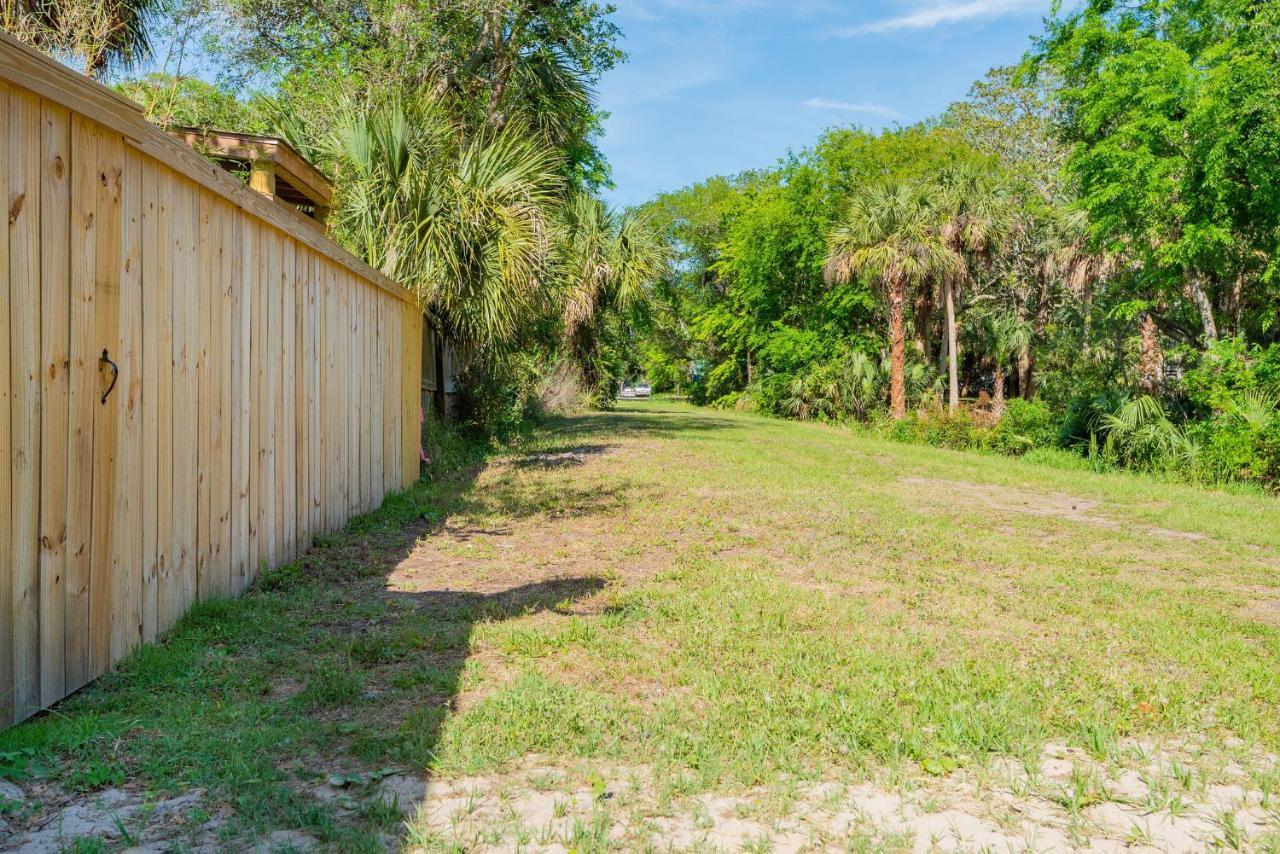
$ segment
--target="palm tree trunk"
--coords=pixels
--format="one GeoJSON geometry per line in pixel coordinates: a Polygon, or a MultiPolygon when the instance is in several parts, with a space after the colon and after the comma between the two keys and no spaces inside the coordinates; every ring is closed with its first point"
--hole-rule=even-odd
{"type": "Polygon", "coordinates": [[[920,291],[915,301],[913,330],[917,350],[926,364],[932,361],[931,344],[932,338],[930,326],[934,310],[932,285],[926,285],[920,291]]]}
{"type": "Polygon", "coordinates": [[[905,418],[906,413],[905,390],[905,291],[904,283],[899,277],[892,277],[888,283],[890,358],[891,363],[890,392],[891,416],[896,419],[905,418]]]}
{"type": "Polygon", "coordinates": [[[1030,347],[1019,354],[1019,380],[1018,385],[1020,394],[1023,399],[1029,401],[1033,399],[1035,393],[1034,380],[1034,362],[1030,347]]]}
{"type": "Polygon", "coordinates": [[[949,408],[951,412],[957,411],[959,404],[958,358],[957,337],[954,298],[954,286],[951,277],[947,276],[944,281],[944,294],[946,314],[949,388],[949,408]]]}
{"type": "Polygon", "coordinates": [[[1003,415],[1005,408],[1005,367],[1001,362],[997,361],[994,370],[994,383],[992,409],[993,413],[998,416],[1003,415]]]}

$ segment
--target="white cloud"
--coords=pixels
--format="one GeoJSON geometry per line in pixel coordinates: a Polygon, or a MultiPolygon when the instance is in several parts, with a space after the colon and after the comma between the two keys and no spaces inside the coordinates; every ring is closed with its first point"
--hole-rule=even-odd
{"type": "Polygon", "coordinates": [[[901,118],[900,114],[887,106],[866,102],[852,102],[836,100],[820,97],[814,97],[803,102],[804,106],[814,109],[832,110],[836,111],[869,114],[891,119],[901,118]]]}
{"type": "Polygon", "coordinates": [[[902,15],[845,28],[836,32],[837,37],[851,37],[891,32],[900,30],[932,28],[941,25],[1047,10],[1049,6],[1048,0],[964,0],[964,2],[945,2],[902,15]]]}

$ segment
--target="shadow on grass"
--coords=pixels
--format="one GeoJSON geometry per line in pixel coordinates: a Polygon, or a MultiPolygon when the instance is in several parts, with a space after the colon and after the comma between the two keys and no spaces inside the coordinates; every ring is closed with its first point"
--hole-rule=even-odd
{"type": "MultiPolygon", "coordinates": [[[[10,834],[18,848],[62,825],[66,808],[95,800],[108,788],[126,790],[139,805],[132,817],[118,809],[91,831],[105,847],[135,844],[241,846],[272,832],[295,831],[339,851],[383,850],[396,836],[437,760],[437,746],[456,701],[477,624],[563,609],[606,586],[600,577],[554,578],[481,592],[447,588],[410,592],[392,591],[389,578],[423,539],[447,530],[483,532],[464,518],[475,511],[518,518],[541,514],[607,512],[634,497],[624,483],[576,484],[550,492],[501,480],[478,491],[475,481],[487,461],[477,448],[462,465],[388,498],[379,510],[351,521],[341,533],[321,535],[301,559],[264,575],[242,599],[202,602],[158,643],[146,646],[107,675],[51,711],[0,734],[0,753],[26,750],[47,768],[47,777],[18,779],[28,802],[21,814],[8,817],[10,834]],[[158,830],[147,824],[144,797],[162,800],[194,789],[204,790],[203,812],[158,830]]],[[[608,414],[588,429],[611,430],[608,414]]],[[[70,836],[54,836],[57,846],[76,844],[70,836]]]]}
{"type": "Polygon", "coordinates": [[[656,437],[682,435],[686,437],[708,432],[732,430],[743,431],[749,426],[733,419],[703,413],[692,413],[686,408],[666,406],[661,403],[647,404],[641,409],[623,403],[613,410],[582,415],[554,416],[548,420],[548,426],[568,441],[577,436],[601,433],[615,434],[621,437],[634,436],[656,437]]]}

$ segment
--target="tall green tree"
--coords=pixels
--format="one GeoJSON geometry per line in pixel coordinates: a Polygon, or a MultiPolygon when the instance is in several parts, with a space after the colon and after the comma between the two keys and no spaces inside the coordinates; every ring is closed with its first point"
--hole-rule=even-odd
{"type": "Polygon", "coordinates": [[[573,359],[588,390],[598,394],[604,378],[600,364],[601,328],[606,314],[633,307],[645,298],[647,289],[664,271],[667,260],[666,244],[639,213],[613,211],[596,197],[578,193],[564,206],[559,224],[558,275],[564,289],[563,306],[564,339],[567,352],[573,359]]]}
{"type": "Polygon", "coordinates": [[[890,372],[890,410],[895,419],[906,415],[905,362],[905,306],[911,292],[957,271],[960,261],[941,235],[942,220],[938,211],[929,201],[927,194],[918,184],[892,181],[874,185],[854,197],[845,216],[832,231],[829,238],[827,274],[832,281],[847,281],[864,274],[880,285],[886,297],[889,330],[890,372]]]}
{"type": "Polygon", "coordinates": [[[1059,123],[1072,148],[1067,169],[1078,184],[1096,244],[1131,255],[1141,271],[1139,297],[1194,316],[1203,341],[1218,338],[1224,315],[1234,317],[1236,331],[1257,336],[1265,331],[1246,322],[1277,300],[1271,281],[1280,231],[1280,10],[1275,3],[1239,0],[1090,0],[1077,11],[1053,21],[1032,58],[1061,79],[1059,123]]]}
{"type": "Polygon", "coordinates": [[[948,360],[948,400],[950,411],[957,412],[959,404],[958,351],[955,299],[956,286],[970,287],[973,283],[975,268],[987,262],[1010,227],[1011,215],[1009,200],[993,173],[992,164],[964,158],[942,170],[937,181],[937,204],[943,216],[942,235],[945,244],[960,262],[953,273],[942,277],[948,360]]]}

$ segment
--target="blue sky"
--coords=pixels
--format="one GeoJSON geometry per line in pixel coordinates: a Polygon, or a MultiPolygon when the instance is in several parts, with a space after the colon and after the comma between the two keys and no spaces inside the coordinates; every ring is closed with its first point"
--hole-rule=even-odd
{"type": "Polygon", "coordinates": [[[703,0],[614,0],[630,61],[606,75],[599,87],[602,108],[611,113],[601,145],[612,165],[616,189],[610,195],[613,204],[630,205],[708,177],[771,164],[788,151],[810,146],[825,127],[855,124],[875,129],[928,118],[962,97],[987,68],[1017,61],[1038,32],[1051,0],[703,0]]]}

